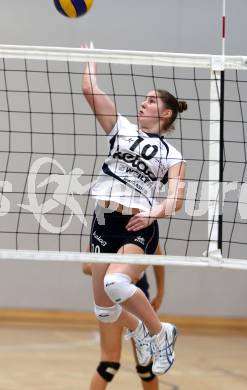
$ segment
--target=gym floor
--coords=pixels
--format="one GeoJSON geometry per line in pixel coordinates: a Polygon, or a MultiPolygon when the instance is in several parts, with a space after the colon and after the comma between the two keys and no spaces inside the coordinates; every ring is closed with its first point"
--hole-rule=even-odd
{"type": "MultiPolygon", "coordinates": [[[[97,327],[85,324],[81,327],[65,326],[34,323],[12,322],[0,321],[0,390],[88,390],[89,382],[99,358],[99,338],[97,327]]],[[[189,331],[187,327],[180,330],[176,348],[176,360],[174,366],[169,373],[160,377],[160,389],[181,390],[247,390],[247,331],[211,329],[207,331],[196,329],[189,331]]],[[[109,385],[109,389],[127,390],[125,389],[142,389],[135,371],[134,362],[130,343],[123,340],[122,365],[113,382],[109,385]]]]}

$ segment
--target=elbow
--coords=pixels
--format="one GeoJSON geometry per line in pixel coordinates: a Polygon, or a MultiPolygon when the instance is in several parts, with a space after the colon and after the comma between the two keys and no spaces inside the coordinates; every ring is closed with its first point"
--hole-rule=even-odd
{"type": "Polygon", "coordinates": [[[81,267],[83,273],[87,275],[92,275],[92,268],[90,263],[83,263],[81,267]]]}
{"type": "Polygon", "coordinates": [[[91,85],[83,84],[82,87],[82,92],[85,97],[89,95],[92,95],[92,89],[91,85]]]}
{"type": "Polygon", "coordinates": [[[179,211],[183,206],[183,200],[181,199],[182,200],[178,200],[176,203],[176,211],[179,211]]]}
{"type": "Polygon", "coordinates": [[[91,85],[90,86],[86,85],[83,85],[82,87],[82,91],[83,95],[87,102],[92,108],[93,110],[94,104],[94,100],[93,91],[91,85]]]}

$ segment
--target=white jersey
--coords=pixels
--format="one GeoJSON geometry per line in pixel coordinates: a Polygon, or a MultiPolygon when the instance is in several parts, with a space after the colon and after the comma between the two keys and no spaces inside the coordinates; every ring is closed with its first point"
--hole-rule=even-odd
{"type": "Polygon", "coordinates": [[[162,185],[167,182],[168,170],[171,166],[183,161],[180,153],[161,136],[157,134],[145,133],[123,116],[119,115],[116,123],[113,129],[109,135],[110,150],[109,154],[104,163],[98,178],[92,189],[92,196],[99,200],[113,201],[129,208],[138,208],[141,210],[149,210],[160,203],[159,195],[162,185]]]}

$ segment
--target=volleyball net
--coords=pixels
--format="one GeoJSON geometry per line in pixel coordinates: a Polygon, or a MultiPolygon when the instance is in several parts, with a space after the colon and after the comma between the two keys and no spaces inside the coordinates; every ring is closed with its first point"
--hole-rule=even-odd
{"type": "Polygon", "coordinates": [[[135,263],[210,266],[237,268],[247,268],[247,244],[246,233],[247,205],[246,138],[247,102],[247,57],[220,56],[82,49],[2,46],[0,48],[0,259],[112,262],[130,262],[135,263]],[[135,123],[139,104],[151,89],[165,89],[188,103],[188,110],[179,116],[175,124],[176,129],[167,135],[168,141],[180,151],[187,162],[186,189],[183,209],[165,220],[159,220],[161,248],[165,249],[166,255],[158,256],[137,256],[96,253],[84,253],[84,249],[89,242],[90,228],[95,202],[90,195],[90,190],[108,153],[108,145],[105,135],[81,93],[81,83],[84,66],[87,61],[97,61],[97,77],[99,86],[111,97],[120,113],[135,123]]]}

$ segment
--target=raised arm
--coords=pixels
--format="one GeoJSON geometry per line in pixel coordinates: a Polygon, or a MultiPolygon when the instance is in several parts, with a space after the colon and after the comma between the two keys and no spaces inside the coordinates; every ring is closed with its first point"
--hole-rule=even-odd
{"type": "Polygon", "coordinates": [[[99,88],[97,84],[96,71],[96,63],[88,63],[85,68],[82,80],[82,91],[86,99],[92,110],[95,114],[100,124],[106,133],[110,133],[114,126],[117,120],[117,113],[116,108],[114,104],[109,97],[99,88]]]}

